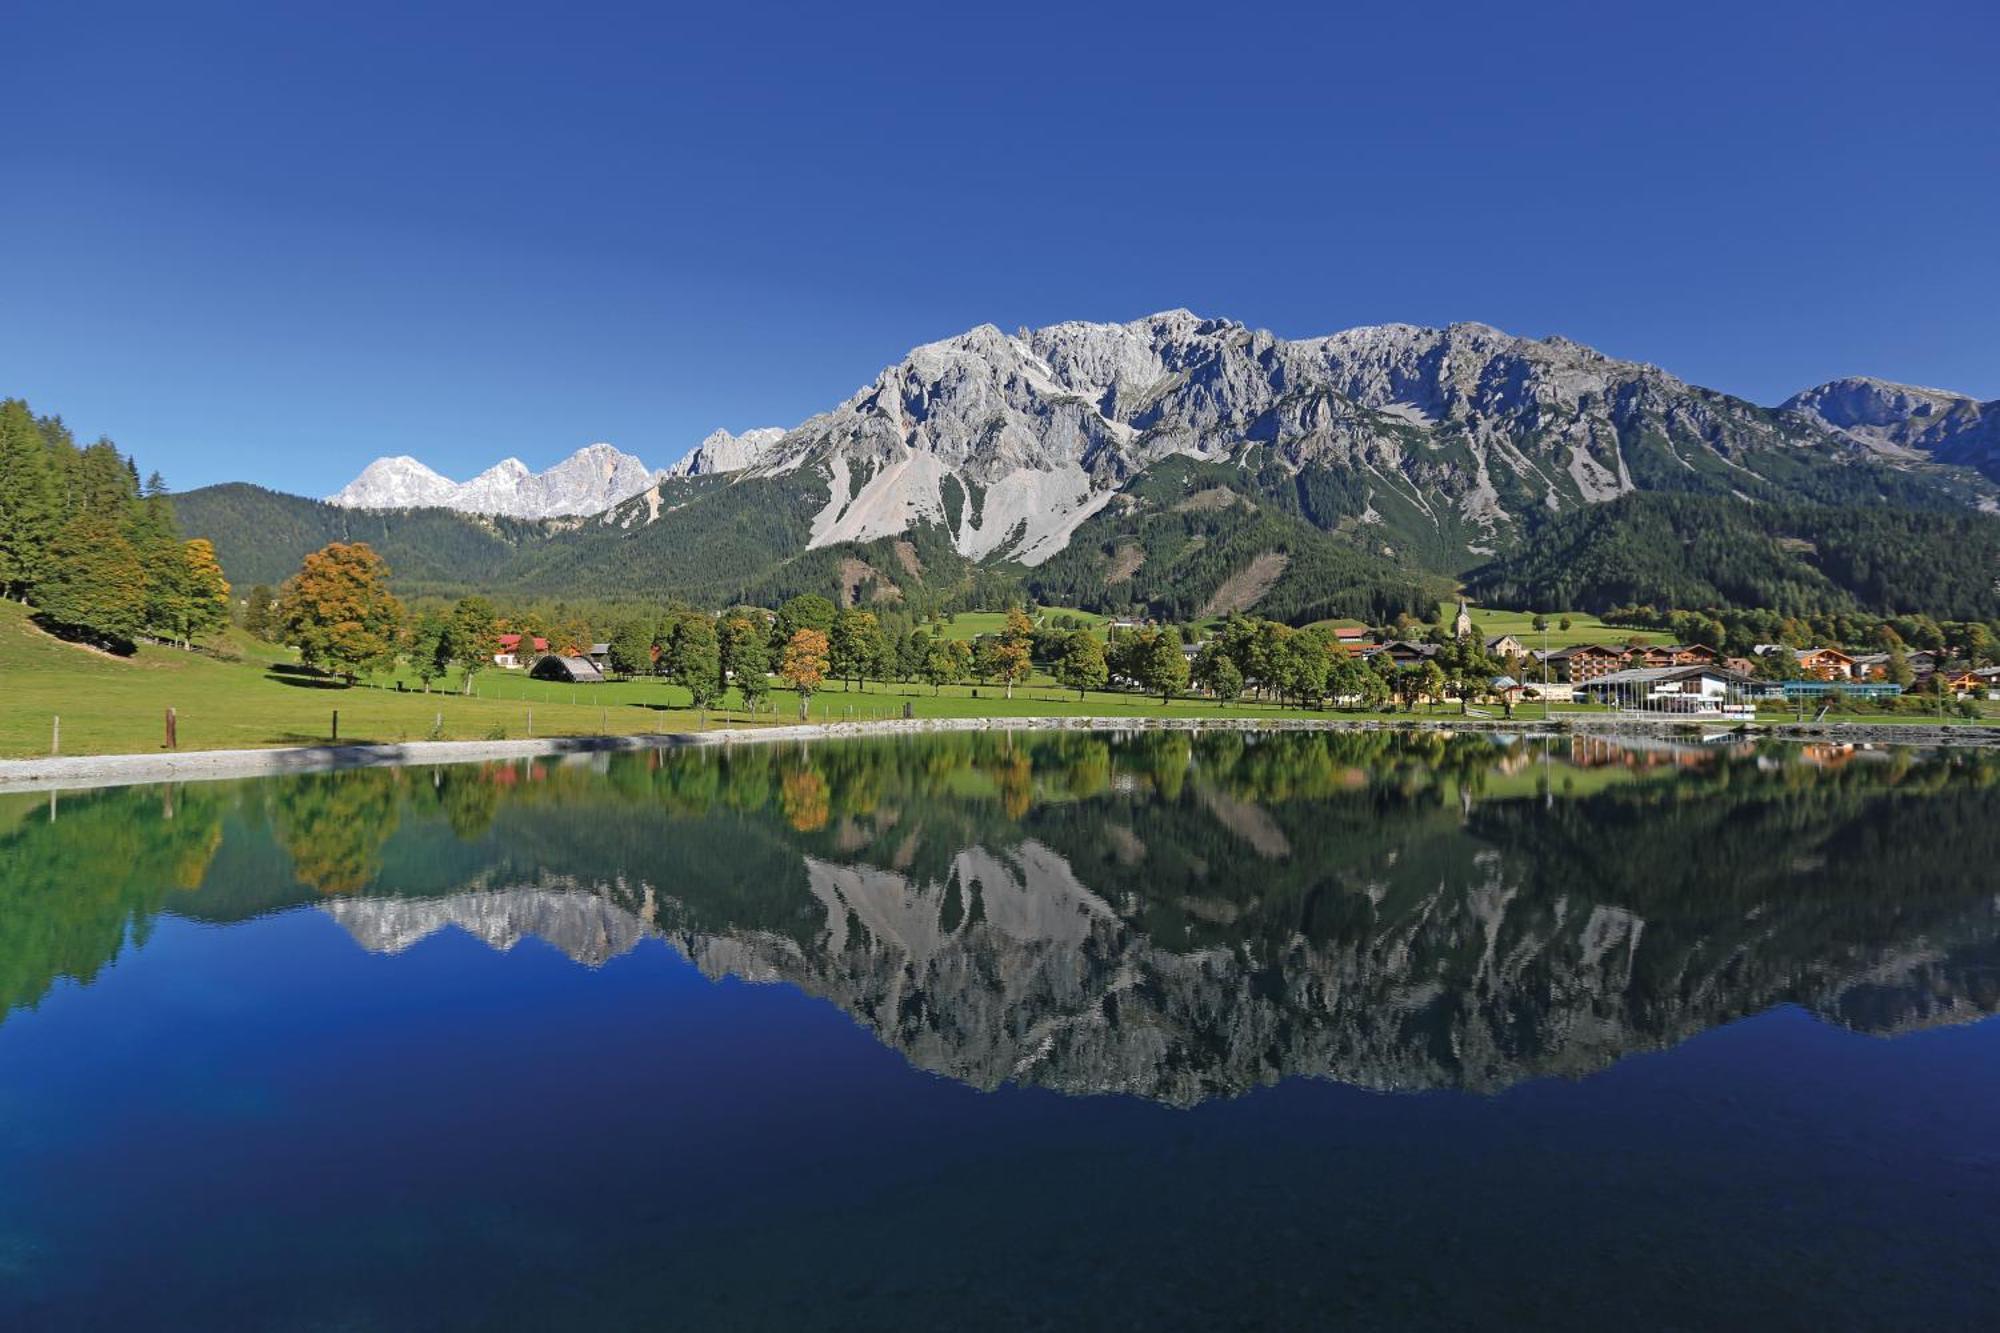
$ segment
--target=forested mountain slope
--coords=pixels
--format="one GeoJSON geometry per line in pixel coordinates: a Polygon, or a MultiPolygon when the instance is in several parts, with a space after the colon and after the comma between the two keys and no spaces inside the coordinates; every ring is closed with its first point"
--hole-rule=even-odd
{"type": "Polygon", "coordinates": [[[1738,501],[1690,496],[1631,495],[1601,506],[1553,517],[1533,528],[1515,553],[1470,573],[1469,585],[1480,598],[1502,605],[1599,612],[1628,605],[1692,608],[1766,608],[1793,615],[1860,610],[1882,615],[1920,611],[1947,619],[2000,619],[2000,517],[1971,511],[1943,512],[1876,506],[1749,506],[1738,501]]]}
{"type": "Polygon", "coordinates": [[[403,591],[453,594],[478,588],[507,567],[524,545],[543,546],[553,530],[541,521],[474,516],[443,509],[369,510],[346,508],[241,483],[231,483],[189,491],[174,498],[186,530],[210,538],[232,583],[245,588],[258,583],[274,586],[297,571],[304,555],[334,541],[365,541],[387,559],[403,591]]]}

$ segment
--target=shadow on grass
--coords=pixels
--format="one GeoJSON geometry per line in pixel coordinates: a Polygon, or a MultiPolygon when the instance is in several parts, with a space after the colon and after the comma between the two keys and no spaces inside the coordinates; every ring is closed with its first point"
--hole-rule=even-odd
{"type": "Polygon", "coordinates": [[[87,626],[73,625],[59,620],[44,612],[37,612],[29,617],[30,622],[47,634],[62,641],[90,648],[114,657],[129,658],[137,652],[137,644],[128,637],[87,626]]]}
{"type": "Polygon", "coordinates": [[[266,680],[293,687],[323,690],[346,690],[350,688],[346,683],[336,678],[315,674],[303,674],[300,668],[287,668],[280,666],[274,666],[264,674],[266,680]]]}

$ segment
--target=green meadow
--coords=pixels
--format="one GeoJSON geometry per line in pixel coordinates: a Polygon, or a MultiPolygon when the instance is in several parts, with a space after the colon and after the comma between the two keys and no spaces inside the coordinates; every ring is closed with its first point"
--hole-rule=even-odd
{"type": "MultiPolygon", "coordinates": [[[[775,688],[761,713],[745,714],[732,691],[728,706],[697,714],[686,691],[656,678],[573,686],[537,681],[497,668],[477,673],[469,695],[454,675],[426,694],[411,677],[348,686],[298,670],[289,651],[231,632],[214,655],[146,645],[125,659],[55,639],[33,625],[23,607],[9,603],[0,606],[0,758],[47,756],[58,715],[62,754],[154,752],[164,749],[166,709],[175,709],[180,749],[248,748],[324,744],[334,739],[334,712],[341,743],[395,743],[429,739],[464,740],[692,731],[710,727],[794,722],[800,716],[797,694],[775,688]]],[[[834,681],[808,701],[814,722],[901,718],[906,705],[917,718],[1065,716],[1142,717],[1270,717],[1314,715],[1253,702],[1224,706],[1194,699],[1160,700],[1126,693],[1092,691],[1083,699],[1043,677],[1015,687],[1011,701],[997,685],[953,685],[934,692],[929,686],[870,683],[853,691],[834,681]]]]}
{"type": "MultiPolygon", "coordinates": [[[[1483,639],[1508,634],[1521,640],[1529,649],[1558,648],[1587,643],[1621,644],[1636,640],[1645,643],[1664,643],[1669,636],[1656,631],[1645,631],[1607,625],[1597,617],[1578,613],[1551,613],[1547,614],[1548,629],[1542,632],[1533,627],[1534,613],[1511,611],[1473,606],[1468,608],[1478,633],[1483,639]],[[1565,614],[1571,623],[1568,629],[1561,628],[1565,614]]],[[[1439,608],[1443,624],[1450,625],[1456,613],[1456,603],[1446,603],[1439,608]]]]}
{"type": "MultiPolygon", "coordinates": [[[[175,709],[178,746],[183,750],[318,745],[337,739],[343,743],[397,743],[430,739],[467,740],[695,731],[715,727],[789,723],[799,719],[798,695],[775,688],[759,713],[744,713],[732,691],[725,707],[695,712],[686,691],[656,678],[576,686],[543,682],[496,668],[476,674],[469,694],[454,675],[426,694],[413,677],[391,677],[350,687],[299,670],[290,651],[231,630],[209,654],[145,645],[125,659],[52,638],[31,623],[23,607],[0,603],[0,758],[48,755],[59,715],[61,754],[142,753],[165,749],[165,710],[175,709]]],[[[1185,696],[1164,704],[1156,697],[1104,690],[1079,695],[1038,674],[1007,695],[1000,686],[960,684],[942,687],[874,682],[852,689],[834,680],[808,701],[808,718],[820,722],[922,718],[1086,716],[1108,718],[1448,718],[1461,715],[1456,703],[1419,708],[1415,714],[1320,712],[1249,701],[1225,705],[1185,696]]],[[[1002,619],[998,614],[970,613],[956,617],[960,634],[986,633],[1002,619]]],[[[1922,723],[1926,717],[1866,712],[1827,719],[1922,723]]],[[[1483,631],[1517,632],[1506,618],[1491,613],[1476,616],[1483,631]]],[[[1571,633],[1586,641],[1605,627],[1579,618],[1571,633]]],[[[1544,716],[1537,704],[1516,708],[1521,721],[1544,716]]],[[[1555,715],[1596,711],[1558,704],[1555,715]]],[[[1497,718],[1502,711],[1489,705],[1477,712],[1497,718]]],[[[1773,711],[1769,720],[1788,720],[1791,714],[1773,711]]]]}

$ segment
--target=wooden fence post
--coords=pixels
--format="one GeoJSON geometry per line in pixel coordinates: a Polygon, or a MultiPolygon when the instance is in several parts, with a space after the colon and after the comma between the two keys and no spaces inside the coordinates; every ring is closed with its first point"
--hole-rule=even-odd
{"type": "Polygon", "coordinates": [[[332,710],[331,733],[331,743],[337,744],[339,736],[338,719],[339,715],[337,709],[332,710]]]}
{"type": "Polygon", "coordinates": [[[60,754],[60,718],[58,714],[53,717],[51,748],[50,753],[52,757],[60,754]]]}
{"type": "Polygon", "coordinates": [[[169,707],[165,711],[165,738],[166,748],[171,749],[177,748],[177,716],[175,708],[169,707]]]}

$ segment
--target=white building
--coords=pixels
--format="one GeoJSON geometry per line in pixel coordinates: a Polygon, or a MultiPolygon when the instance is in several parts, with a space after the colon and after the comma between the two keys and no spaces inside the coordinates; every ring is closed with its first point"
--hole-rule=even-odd
{"type": "Polygon", "coordinates": [[[1710,665],[1689,666],[1629,669],[1611,672],[1584,683],[1579,690],[1592,702],[1632,711],[1669,716],[1754,717],[1754,706],[1750,696],[1751,680],[1737,673],[1710,665]]]}

